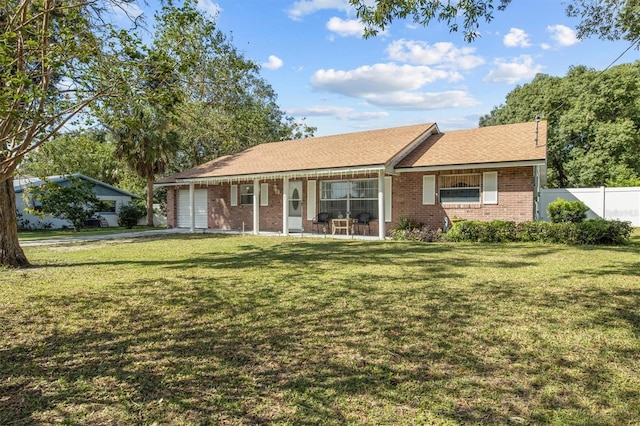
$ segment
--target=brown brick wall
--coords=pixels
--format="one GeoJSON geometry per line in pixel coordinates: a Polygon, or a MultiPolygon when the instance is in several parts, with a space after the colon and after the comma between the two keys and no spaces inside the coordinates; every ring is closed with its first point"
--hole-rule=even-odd
{"type": "Polygon", "coordinates": [[[393,177],[392,189],[393,205],[392,216],[394,221],[388,225],[388,229],[392,229],[403,215],[414,221],[422,223],[431,228],[435,229],[443,227],[445,217],[452,219],[456,217],[472,220],[490,221],[498,219],[519,222],[533,220],[534,209],[533,190],[534,180],[532,167],[517,167],[513,168],[466,170],[426,173],[404,173],[393,177]],[[436,196],[436,205],[422,205],[422,185],[424,175],[432,174],[436,176],[436,193],[438,193],[439,175],[444,174],[458,174],[481,173],[498,171],[498,204],[483,204],[482,200],[477,204],[441,204],[436,196]]]}
{"type": "Polygon", "coordinates": [[[177,214],[176,210],[177,196],[176,187],[167,187],[167,228],[173,228],[177,227],[177,214]]]}
{"type": "MultiPolygon", "coordinates": [[[[436,198],[436,205],[422,205],[422,181],[424,174],[436,174],[436,193],[438,189],[438,177],[442,174],[455,174],[482,173],[496,170],[487,169],[451,171],[434,173],[403,173],[392,177],[392,222],[386,224],[387,231],[394,228],[402,215],[435,229],[443,226],[445,216],[451,219],[455,217],[488,221],[496,219],[509,220],[517,222],[533,220],[533,167],[519,167],[498,169],[498,205],[468,204],[440,204],[436,198]]],[[[214,229],[226,229],[243,230],[250,232],[253,228],[253,205],[230,206],[230,184],[208,185],[208,227],[214,229]]],[[[282,232],[282,180],[260,181],[269,184],[269,206],[260,206],[260,231],[282,232]],[[278,184],[278,193],[276,193],[274,184],[278,184]]],[[[167,222],[169,227],[175,227],[177,223],[176,190],[189,187],[168,188],[167,197],[167,222]]],[[[302,181],[303,195],[303,228],[305,232],[315,232],[315,227],[311,220],[307,220],[307,208],[306,201],[307,179],[298,179],[302,181]]],[[[378,220],[372,220],[370,234],[378,235],[378,220]]],[[[376,176],[355,175],[343,177],[347,179],[372,178],[376,176]]],[[[317,183],[317,196],[319,197],[321,179],[314,179],[317,183]]],[[[254,184],[248,181],[236,184],[254,184]]],[[[328,178],[325,180],[334,180],[338,178],[328,178]]],[[[319,199],[315,204],[319,207],[319,199]]]]}

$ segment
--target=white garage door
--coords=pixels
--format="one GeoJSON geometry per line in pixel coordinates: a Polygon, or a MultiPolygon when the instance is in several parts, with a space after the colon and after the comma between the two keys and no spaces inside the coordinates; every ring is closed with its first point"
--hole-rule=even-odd
{"type": "MultiPolygon", "coordinates": [[[[198,189],[194,191],[195,211],[195,228],[207,228],[207,189],[198,189]]],[[[177,217],[178,227],[183,228],[190,228],[191,222],[189,200],[189,190],[178,190],[177,204],[178,218],[177,217]]]]}

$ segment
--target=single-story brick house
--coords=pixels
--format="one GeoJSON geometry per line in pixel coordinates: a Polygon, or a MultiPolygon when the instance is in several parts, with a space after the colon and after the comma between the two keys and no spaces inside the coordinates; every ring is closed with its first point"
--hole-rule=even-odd
{"type": "Polygon", "coordinates": [[[155,185],[167,187],[167,224],[171,227],[222,229],[243,229],[257,234],[261,231],[288,233],[314,230],[314,221],[320,211],[334,218],[366,212],[371,216],[370,231],[382,239],[404,217],[437,229],[453,218],[488,220],[500,219],[520,222],[534,219],[539,188],[546,173],[547,123],[541,121],[446,132],[441,132],[434,123],[262,144],[232,155],[221,157],[199,166],[160,180],[155,185]]]}
{"type": "MultiPolygon", "coordinates": [[[[57,183],[62,186],[68,186],[72,184],[70,178],[71,177],[92,183],[92,189],[98,198],[104,202],[106,209],[96,214],[103,220],[95,222],[101,226],[118,226],[118,214],[122,205],[129,204],[134,200],[141,197],[79,173],[75,173],[71,175],[59,175],[46,177],[48,181],[57,183]]],[[[38,208],[33,199],[25,201],[24,190],[29,187],[38,186],[46,183],[37,177],[29,176],[19,176],[14,179],[14,191],[16,195],[16,208],[19,216],[20,226],[27,229],[34,229],[51,228],[55,229],[72,227],[71,222],[48,215],[42,217],[30,214],[25,211],[26,206],[38,208]]]]}

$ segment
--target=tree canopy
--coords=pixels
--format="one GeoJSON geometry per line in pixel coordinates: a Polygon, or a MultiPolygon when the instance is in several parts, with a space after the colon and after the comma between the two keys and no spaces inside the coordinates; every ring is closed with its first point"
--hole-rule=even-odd
{"type": "Polygon", "coordinates": [[[56,135],[37,150],[26,156],[20,167],[20,172],[23,174],[41,177],[56,175],[68,175],[79,173],[112,185],[118,185],[121,177],[121,165],[115,156],[113,144],[107,140],[106,130],[90,130],[84,131],[77,130],[56,135]]]}
{"type": "Polygon", "coordinates": [[[75,231],[82,229],[85,225],[86,220],[91,218],[97,212],[102,208],[102,202],[93,191],[93,183],[70,176],[68,176],[69,184],[61,184],[56,182],[48,181],[41,185],[28,188],[25,192],[40,204],[38,208],[29,208],[29,213],[42,216],[49,215],[71,222],[75,231]]]}
{"type": "MultiPolygon", "coordinates": [[[[452,32],[462,31],[465,41],[470,42],[478,37],[481,22],[489,23],[493,18],[494,11],[504,11],[512,0],[463,0],[459,1],[423,0],[408,1],[404,0],[348,0],[356,9],[358,17],[365,25],[365,37],[374,36],[398,19],[412,19],[414,23],[427,27],[433,20],[445,22],[452,32]]],[[[583,38],[595,35],[603,39],[613,40],[622,39],[637,41],[640,37],[640,2],[636,0],[568,0],[566,10],[567,16],[579,18],[578,37],[583,38]]]]}
{"type": "Polygon", "coordinates": [[[277,95],[269,84],[259,75],[260,69],[259,65],[243,56],[234,46],[232,40],[216,28],[215,21],[195,8],[191,1],[187,1],[180,7],[165,6],[156,16],[157,25],[153,48],[164,53],[175,62],[178,75],[176,83],[184,97],[182,102],[176,106],[175,116],[180,123],[180,145],[175,162],[170,166],[174,172],[195,166],[220,156],[236,152],[261,143],[312,136],[315,129],[294,121],[292,117],[287,117],[277,104],[277,95]]]}
{"type": "Polygon", "coordinates": [[[127,49],[127,32],[115,30],[109,23],[108,12],[123,4],[118,0],[97,0],[89,2],[77,0],[52,1],[24,0],[19,1],[5,1],[0,4],[0,80],[3,88],[0,92],[0,265],[13,266],[27,266],[28,262],[18,243],[13,176],[23,157],[49,140],[82,112],[88,105],[97,100],[117,95],[130,81],[123,64],[127,57],[122,55],[127,49]]]}
{"type": "Polygon", "coordinates": [[[544,74],[537,75],[531,83],[517,87],[507,95],[505,104],[497,107],[480,119],[480,126],[494,125],[530,121],[537,117],[549,120],[548,149],[548,177],[550,186],[559,187],[627,186],[640,184],[640,69],[640,61],[633,64],[623,64],[604,71],[599,71],[581,66],[573,67],[565,77],[554,77],[544,74]]]}
{"type": "Polygon", "coordinates": [[[153,225],[153,183],[156,176],[192,167],[222,155],[233,153],[257,144],[276,140],[298,138],[314,134],[313,129],[294,122],[292,117],[286,117],[277,105],[275,92],[259,75],[259,66],[243,57],[223,33],[216,29],[216,23],[189,1],[178,7],[168,3],[157,13],[154,37],[149,45],[131,43],[128,55],[135,60],[128,70],[134,77],[125,96],[110,99],[94,104],[94,113],[109,131],[109,137],[115,147],[116,155],[147,183],[147,224],[153,225]]]}

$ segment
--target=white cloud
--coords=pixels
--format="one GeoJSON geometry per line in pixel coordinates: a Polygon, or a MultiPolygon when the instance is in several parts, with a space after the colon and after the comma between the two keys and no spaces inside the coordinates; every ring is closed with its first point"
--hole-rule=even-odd
{"type": "Polygon", "coordinates": [[[361,67],[353,70],[343,71],[330,69],[316,71],[311,80],[311,84],[316,90],[336,93],[341,95],[365,100],[368,104],[402,110],[421,110],[468,106],[477,105],[477,101],[467,93],[462,91],[451,91],[435,93],[417,91],[425,85],[443,79],[455,80],[459,78],[459,73],[435,69],[425,66],[399,65],[392,63],[361,67]]]}
{"type": "Polygon", "coordinates": [[[551,34],[551,38],[555,41],[562,46],[570,46],[576,44],[578,41],[576,34],[574,30],[566,26],[562,25],[550,25],[552,26],[547,26],[546,30],[551,34]]]}
{"type": "Polygon", "coordinates": [[[312,14],[320,10],[333,9],[349,12],[352,9],[347,0],[300,0],[295,2],[287,11],[288,17],[293,20],[301,20],[304,16],[312,14]]]}
{"type": "Polygon", "coordinates": [[[528,34],[524,30],[516,28],[511,28],[508,34],[503,37],[503,44],[507,47],[527,47],[531,46],[528,34]]]}
{"type": "Polygon", "coordinates": [[[484,59],[479,56],[473,55],[476,49],[471,47],[457,48],[453,43],[447,42],[441,42],[430,45],[426,42],[401,39],[393,42],[387,47],[387,53],[392,60],[423,65],[437,65],[453,69],[472,69],[484,63],[484,59]]]}
{"type": "Polygon", "coordinates": [[[371,66],[364,66],[348,71],[343,71],[331,69],[327,70],[322,69],[315,72],[311,80],[313,87],[318,90],[337,93],[352,97],[364,97],[371,94],[386,93],[408,90],[414,90],[435,81],[449,78],[458,79],[458,74],[442,70],[438,70],[425,66],[399,65],[391,63],[377,64],[371,66]]]}
{"type": "Polygon", "coordinates": [[[327,23],[327,27],[330,31],[335,33],[342,37],[351,36],[362,36],[364,32],[364,25],[360,21],[356,20],[344,20],[340,18],[336,17],[332,17],[327,23]]]}
{"type": "Polygon", "coordinates": [[[366,99],[370,104],[383,107],[400,110],[432,110],[444,108],[458,108],[478,105],[480,103],[465,91],[446,91],[444,92],[397,92],[389,94],[377,94],[369,96],[366,99]]]}
{"type": "Polygon", "coordinates": [[[547,50],[551,49],[551,45],[550,45],[547,43],[542,43],[540,46],[543,50],[547,50]]]}
{"type": "Polygon", "coordinates": [[[270,55],[268,58],[268,62],[264,63],[262,63],[262,67],[267,68],[265,69],[275,70],[281,68],[283,65],[283,60],[278,57],[274,55],[270,55]]]}
{"type": "Polygon", "coordinates": [[[222,9],[218,4],[211,0],[197,0],[197,8],[202,11],[206,13],[212,17],[217,17],[222,10],[222,9]]]}
{"type": "Polygon", "coordinates": [[[325,116],[334,117],[340,120],[364,121],[381,119],[390,115],[386,112],[361,112],[349,107],[327,106],[313,106],[309,107],[287,109],[286,112],[291,115],[308,117],[315,116],[325,116]]]}
{"type": "Polygon", "coordinates": [[[514,84],[520,81],[530,79],[542,71],[542,66],[534,64],[533,58],[528,55],[522,55],[509,62],[505,62],[499,59],[496,62],[497,67],[486,76],[483,81],[486,83],[501,83],[514,84]]]}

